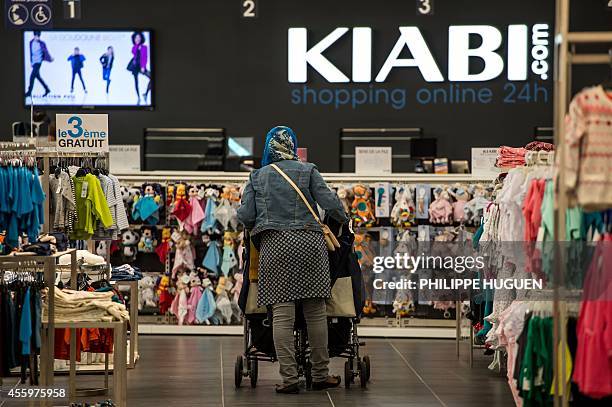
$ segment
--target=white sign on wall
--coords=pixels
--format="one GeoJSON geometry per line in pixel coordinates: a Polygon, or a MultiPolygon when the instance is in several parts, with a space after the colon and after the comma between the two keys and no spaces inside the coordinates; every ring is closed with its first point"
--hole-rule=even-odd
{"type": "Polygon", "coordinates": [[[497,148],[472,148],[471,153],[472,157],[471,162],[472,170],[472,174],[480,176],[495,177],[500,173],[500,169],[495,166],[497,155],[497,148]]]}
{"type": "Polygon", "coordinates": [[[134,172],[138,172],[141,170],[140,145],[110,145],[110,169],[114,172],[130,173],[134,172]]]}
{"type": "Polygon", "coordinates": [[[355,173],[360,174],[372,174],[376,175],[385,174],[390,174],[392,171],[392,147],[355,147],[355,173]]]}
{"type": "Polygon", "coordinates": [[[109,152],[108,114],[56,114],[56,140],[57,150],[61,152],[71,152],[75,153],[84,152],[109,152]]]}

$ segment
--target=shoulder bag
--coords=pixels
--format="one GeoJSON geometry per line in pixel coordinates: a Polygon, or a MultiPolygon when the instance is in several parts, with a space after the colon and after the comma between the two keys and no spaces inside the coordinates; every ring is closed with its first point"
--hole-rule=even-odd
{"type": "Polygon", "coordinates": [[[332,232],[329,227],[322,222],[298,186],[293,182],[289,176],[285,173],[275,164],[270,164],[292,187],[297,193],[300,197],[312,215],[321,228],[324,235],[325,242],[329,251],[334,251],[341,246],[340,245],[336,237],[332,232]]]}

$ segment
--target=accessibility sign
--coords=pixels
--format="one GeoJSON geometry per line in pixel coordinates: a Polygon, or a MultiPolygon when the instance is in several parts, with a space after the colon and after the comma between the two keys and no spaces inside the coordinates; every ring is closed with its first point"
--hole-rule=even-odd
{"type": "Polygon", "coordinates": [[[52,0],[5,0],[5,9],[6,27],[17,29],[46,29],[52,27],[53,15],[53,4],[52,0]]]}

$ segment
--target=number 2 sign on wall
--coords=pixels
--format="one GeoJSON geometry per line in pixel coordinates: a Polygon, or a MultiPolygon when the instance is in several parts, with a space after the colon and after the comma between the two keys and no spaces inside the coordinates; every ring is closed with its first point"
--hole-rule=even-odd
{"type": "Polygon", "coordinates": [[[434,13],[434,0],[416,0],[416,9],[417,15],[433,15],[434,13]]]}
{"type": "Polygon", "coordinates": [[[241,8],[241,16],[244,18],[256,18],[257,16],[257,4],[256,0],[240,0],[241,8]]]}

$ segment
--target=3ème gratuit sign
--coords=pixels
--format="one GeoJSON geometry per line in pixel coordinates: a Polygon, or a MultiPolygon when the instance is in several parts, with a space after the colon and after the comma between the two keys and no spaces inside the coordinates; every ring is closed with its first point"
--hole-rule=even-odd
{"type": "Polygon", "coordinates": [[[108,119],[108,114],[56,114],[56,142],[57,150],[64,152],[109,152],[109,146],[108,119]]]}

